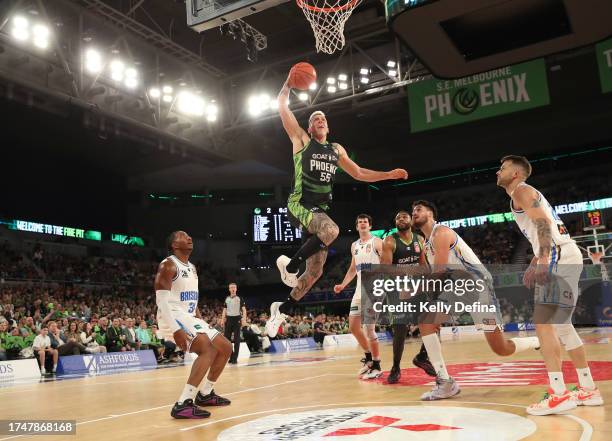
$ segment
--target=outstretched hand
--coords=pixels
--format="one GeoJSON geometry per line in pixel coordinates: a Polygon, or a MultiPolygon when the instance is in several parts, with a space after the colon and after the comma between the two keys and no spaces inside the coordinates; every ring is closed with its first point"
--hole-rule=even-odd
{"type": "Polygon", "coordinates": [[[408,177],[408,172],[404,169],[395,169],[388,172],[389,174],[389,179],[402,179],[406,180],[408,177]]]}

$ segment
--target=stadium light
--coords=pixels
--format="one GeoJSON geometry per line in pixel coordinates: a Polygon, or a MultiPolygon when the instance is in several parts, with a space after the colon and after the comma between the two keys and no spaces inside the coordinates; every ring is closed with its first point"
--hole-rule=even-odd
{"type": "Polygon", "coordinates": [[[392,69],[396,67],[396,62],[392,60],[389,60],[387,63],[387,67],[392,69]]]}
{"type": "Polygon", "coordinates": [[[390,71],[389,69],[388,75],[392,77],[396,77],[397,75],[397,71],[393,69],[391,69],[390,71]]]}
{"type": "Polygon", "coordinates": [[[94,49],[88,49],[85,54],[85,68],[89,73],[96,74],[101,72],[103,68],[103,64],[102,57],[98,51],[94,49]]]}
{"type": "Polygon", "coordinates": [[[203,99],[188,91],[181,91],[177,97],[177,110],[184,114],[196,116],[204,116],[205,110],[205,103],[203,99]]]}
{"type": "Polygon", "coordinates": [[[138,86],[139,81],[138,80],[138,71],[134,68],[130,67],[125,70],[125,79],[124,83],[127,88],[133,89],[138,86]]]}
{"type": "Polygon", "coordinates": [[[347,90],[348,88],[348,84],[344,82],[339,82],[338,84],[338,88],[341,90],[347,90]]]}
{"type": "Polygon", "coordinates": [[[50,32],[48,27],[42,24],[37,24],[32,27],[33,38],[33,42],[36,47],[40,49],[46,49],[49,45],[49,40],[50,32]]]}
{"type": "Polygon", "coordinates": [[[125,66],[124,62],[118,59],[114,59],[110,64],[110,67],[111,77],[113,80],[118,82],[123,80],[124,76],[125,66]]]}
{"type": "Polygon", "coordinates": [[[299,92],[298,98],[299,100],[304,102],[308,100],[308,94],[304,92],[300,93],[299,92]]]}
{"type": "Polygon", "coordinates": [[[317,89],[317,84],[318,83],[314,82],[310,84],[309,89],[309,90],[314,91],[317,89]]]}
{"type": "Polygon", "coordinates": [[[339,74],[338,76],[338,80],[342,82],[346,82],[348,77],[347,76],[346,74],[339,74]]]}
{"type": "Polygon", "coordinates": [[[365,76],[369,75],[369,69],[367,68],[361,68],[360,71],[360,75],[365,76]]]}
{"type": "Polygon", "coordinates": [[[172,87],[168,85],[164,85],[162,89],[163,94],[162,99],[163,102],[167,103],[171,103],[173,99],[173,94],[172,96],[173,89],[172,87]]]}
{"type": "Polygon", "coordinates": [[[335,84],[336,80],[336,79],[332,77],[328,77],[327,80],[327,84],[331,85],[335,84]]]}
{"type": "Polygon", "coordinates": [[[160,89],[155,87],[149,90],[149,95],[150,97],[155,99],[159,99],[161,95],[160,89]]]}
{"type": "Polygon", "coordinates": [[[369,78],[364,76],[360,78],[360,82],[363,84],[368,84],[369,82],[369,78]]]}
{"type": "Polygon", "coordinates": [[[22,16],[15,16],[12,20],[12,27],[11,34],[15,40],[22,41],[27,41],[30,36],[29,27],[29,23],[28,19],[22,16]]]}
{"type": "Polygon", "coordinates": [[[206,108],[206,117],[207,121],[212,122],[216,121],[217,119],[218,111],[218,107],[214,104],[209,104],[206,108]]]}
{"type": "Polygon", "coordinates": [[[327,88],[328,93],[335,93],[337,89],[336,90],[336,86],[332,85],[329,85],[327,88]]]}

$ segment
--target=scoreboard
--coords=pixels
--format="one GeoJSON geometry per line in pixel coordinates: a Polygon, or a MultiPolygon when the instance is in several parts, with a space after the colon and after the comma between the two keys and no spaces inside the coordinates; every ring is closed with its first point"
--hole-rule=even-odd
{"type": "Polygon", "coordinates": [[[252,220],[253,244],[272,245],[293,244],[301,240],[301,229],[292,226],[287,216],[288,211],[286,207],[267,207],[263,208],[255,208],[253,211],[252,220]]]}

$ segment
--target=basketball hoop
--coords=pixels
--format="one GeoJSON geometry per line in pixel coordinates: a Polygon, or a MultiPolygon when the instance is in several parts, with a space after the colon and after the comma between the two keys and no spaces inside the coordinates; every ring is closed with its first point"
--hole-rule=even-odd
{"type": "Polygon", "coordinates": [[[360,4],[362,0],[296,0],[296,2],[303,11],[313,30],[315,36],[317,52],[323,52],[328,54],[332,54],[336,51],[343,48],[345,44],[344,27],[346,22],[355,8],[360,4]]]}

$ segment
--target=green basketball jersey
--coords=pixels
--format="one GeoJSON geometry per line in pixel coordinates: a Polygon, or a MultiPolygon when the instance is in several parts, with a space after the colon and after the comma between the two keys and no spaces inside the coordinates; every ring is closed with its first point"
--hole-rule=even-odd
{"type": "Polygon", "coordinates": [[[328,209],[332,199],[332,189],[338,167],[337,163],[339,158],[339,154],[338,149],[329,142],[322,144],[313,139],[311,139],[302,150],[293,155],[294,165],[294,180],[292,186],[292,191],[289,197],[289,202],[297,202],[303,205],[307,205],[318,206],[324,209],[328,209]]]}

